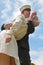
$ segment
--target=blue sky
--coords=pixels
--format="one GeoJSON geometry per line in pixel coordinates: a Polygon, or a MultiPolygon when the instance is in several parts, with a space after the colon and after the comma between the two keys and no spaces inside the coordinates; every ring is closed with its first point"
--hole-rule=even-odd
{"type": "MultiPolygon", "coordinates": [[[[19,14],[20,14],[19,8],[23,5],[26,4],[30,4],[31,6],[32,11],[36,11],[39,18],[41,22],[39,26],[35,28],[35,32],[29,36],[30,38],[29,39],[30,49],[30,53],[32,62],[33,62],[37,65],[43,65],[43,0],[0,0],[0,27],[1,29],[1,25],[4,23],[7,23],[11,21],[19,14]]],[[[0,31],[1,31],[1,30],[0,29],[0,31]]]]}

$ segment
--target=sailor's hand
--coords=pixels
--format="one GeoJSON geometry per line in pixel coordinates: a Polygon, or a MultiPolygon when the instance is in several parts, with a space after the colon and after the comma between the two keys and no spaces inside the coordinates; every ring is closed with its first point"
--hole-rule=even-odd
{"type": "Polygon", "coordinates": [[[6,38],[5,42],[8,43],[11,41],[11,36],[9,34],[6,38]]]}
{"type": "Polygon", "coordinates": [[[35,19],[35,18],[37,15],[36,11],[35,13],[34,11],[31,15],[30,19],[32,20],[35,19]]]}
{"type": "Polygon", "coordinates": [[[31,16],[31,19],[34,25],[34,27],[38,26],[40,22],[39,23],[38,17],[36,12],[33,12],[31,16]]]}

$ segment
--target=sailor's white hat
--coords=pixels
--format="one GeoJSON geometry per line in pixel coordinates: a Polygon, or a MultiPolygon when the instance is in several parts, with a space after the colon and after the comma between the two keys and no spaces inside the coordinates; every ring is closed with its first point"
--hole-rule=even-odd
{"type": "Polygon", "coordinates": [[[22,12],[24,11],[22,10],[29,9],[31,10],[31,6],[29,5],[25,5],[21,7],[20,10],[22,12]]]}

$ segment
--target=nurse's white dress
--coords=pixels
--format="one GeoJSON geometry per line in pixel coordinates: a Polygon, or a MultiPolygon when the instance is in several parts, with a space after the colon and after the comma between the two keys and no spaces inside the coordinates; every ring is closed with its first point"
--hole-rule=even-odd
{"type": "Polygon", "coordinates": [[[20,65],[19,61],[18,52],[18,48],[17,43],[14,36],[12,34],[12,38],[10,42],[9,43],[5,43],[6,37],[6,36],[10,34],[11,36],[11,31],[9,30],[4,30],[0,32],[0,53],[6,54],[10,56],[14,57],[17,64],[18,65],[20,65]]]}

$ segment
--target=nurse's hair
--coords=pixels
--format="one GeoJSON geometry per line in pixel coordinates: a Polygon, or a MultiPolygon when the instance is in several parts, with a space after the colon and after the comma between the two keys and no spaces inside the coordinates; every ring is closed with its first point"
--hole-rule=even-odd
{"type": "Polygon", "coordinates": [[[1,30],[5,30],[4,25],[5,25],[4,23],[1,27],[1,30]]]}

